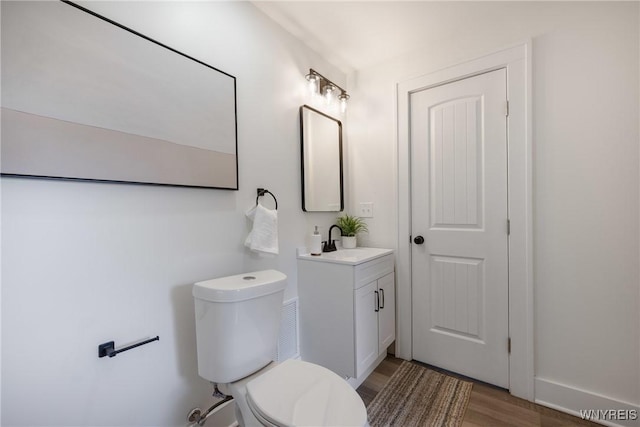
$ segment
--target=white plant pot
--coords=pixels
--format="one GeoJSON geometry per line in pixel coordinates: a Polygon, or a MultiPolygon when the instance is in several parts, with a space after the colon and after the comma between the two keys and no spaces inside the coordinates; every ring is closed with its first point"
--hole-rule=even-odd
{"type": "Polygon", "coordinates": [[[356,236],[342,236],[342,247],[345,249],[352,249],[356,248],[357,243],[356,240],[356,236]]]}

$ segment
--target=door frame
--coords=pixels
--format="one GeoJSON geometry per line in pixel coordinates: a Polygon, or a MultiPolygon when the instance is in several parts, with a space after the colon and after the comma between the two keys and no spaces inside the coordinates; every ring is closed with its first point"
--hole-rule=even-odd
{"type": "Polygon", "coordinates": [[[398,234],[396,270],[397,278],[397,324],[396,355],[406,360],[412,360],[412,339],[411,226],[411,183],[409,127],[410,123],[409,98],[411,93],[503,68],[507,70],[507,98],[509,102],[509,115],[507,124],[508,150],[508,211],[511,228],[509,239],[509,327],[511,342],[511,351],[509,359],[509,387],[511,395],[534,401],[534,351],[532,219],[532,132],[531,121],[532,107],[531,40],[524,43],[483,57],[398,83],[397,88],[398,188],[398,234]]]}

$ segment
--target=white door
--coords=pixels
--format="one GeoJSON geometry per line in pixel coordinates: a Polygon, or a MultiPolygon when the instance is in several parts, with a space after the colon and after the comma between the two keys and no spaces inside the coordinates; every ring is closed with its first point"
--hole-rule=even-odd
{"type": "Polygon", "coordinates": [[[507,132],[506,71],[501,69],[410,94],[411,187],[412,213],[413,359],[503,387],[509,388],[508,329],[507,132]]]}
{"type": "Polygon", "coordinates": [[[356,377],[360,376],[362,372],[374,362],[378,356],[378,300],[377,281],[373,281],[355,291],[355,324],[356,346],[356,377]]]}
{"type": "Polygon", "coordinates": [[[394,272],[387,275],[377,280],[378,286],[379,309],[378,316],[378,326],[379,342],[378,355],[383,354],[395,339],[395,293],[394,272]]]}

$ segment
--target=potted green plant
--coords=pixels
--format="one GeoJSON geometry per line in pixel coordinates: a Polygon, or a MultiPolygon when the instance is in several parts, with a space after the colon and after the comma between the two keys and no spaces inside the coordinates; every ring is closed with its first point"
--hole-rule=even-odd
{"type": "Polygon", "coordinates": [[[345,213],[345,214],[337,218],[336,224],[339,226],[342,232],[342,246],[346,249],[352,249],[356,247],[356,235],[361,232],[367,232],[368,228],[366,223],[362,218],[350,215],[345,213]]]}

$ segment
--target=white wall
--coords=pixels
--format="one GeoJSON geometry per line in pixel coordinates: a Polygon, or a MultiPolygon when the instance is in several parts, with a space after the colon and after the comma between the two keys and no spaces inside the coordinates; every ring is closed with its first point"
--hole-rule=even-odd
{"type": "MultiPolygon", "coordinates": [[[[355,210],[360,201],[374,201],[375,218],[369,220],[369,244],[391,248],[397,245],[396,96],[394,84],[532,39],[533,55],[534,235],[535,377],[563,385],[566,393],[598,394],[614,401],[640,405],[640,362],[639,189],[639,16],[637,3],[611,3],[498,2],[474,4],[473,20],[465,27],[451,21],[453,31],[421,51],[354,72],[349,78],[350,103],[349,126],[350,209],[355,210]]],[[[566,402],[558,399],[554,403],[567,409],[566,402]]],[[[411,307],[398,307],[400,313],[411,307]]]]}
{"type": "MultiPolygon", "coordinates": [[[[237,77],[240,191],[233,191],[2,178],[2,426],[53,425],[186,426],[186,415],[195,405],[205,409],[211,404],[211,386],[197,375],[193,305],[190,286],[195,281],[264,268],[277,268],[290,277],[285,299],[296,294],[295,247],[303,246],[316,223],[325,235],[336,214],[304,214],[301,209],[298,107],[307,101],[303,76],[311,66],[343,85],[346,77],[247,3],[229,2],[85,2],[87,7],[237,77]],[[270,257],[251,254],[242,245],[249,227],[243,213],[255,202],[257,186],[271,190],[279,198],[280,256],[270,257]],[[111,358],[97,358],[97,345],[114,339],[117,346],[159,334],[161,340],[111,358]]],[[[264,204],[272,206],[268,196],[264,204]]]]}

